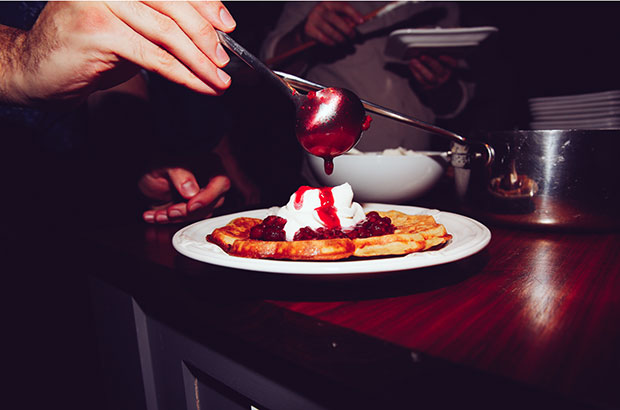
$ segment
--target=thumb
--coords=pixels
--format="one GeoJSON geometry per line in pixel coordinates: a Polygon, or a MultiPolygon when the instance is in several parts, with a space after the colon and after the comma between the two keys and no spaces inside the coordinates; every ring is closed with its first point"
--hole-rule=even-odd
{"type": "Polygon", "coordinates": [[[193,173],[188,170],[184,168],[168,168],[168,176],[171,182],[174,186],[178,193],[185,199],[189,199],[196,195],[200,190],[198,183],[193,173]]]}

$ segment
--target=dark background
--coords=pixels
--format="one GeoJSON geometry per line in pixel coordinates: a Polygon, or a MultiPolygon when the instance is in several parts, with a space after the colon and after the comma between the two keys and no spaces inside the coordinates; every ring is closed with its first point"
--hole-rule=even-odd
{"type": "Polygon", "coordinates": [[[527,98],[566,95],[620,89],[618,43],[620,39],[620,3],[616,2],[460,2],[463,26],[496,26],[500,31],[485,43],[470,61],[479,85],[479,97],[461,119],[469,129],[484,128],[526,128],[529,121],[527,110],[527,98]]]}
{"type": "MultiPolygon", "coordinates": [[[[7,225],[15,225],[16,230],[4,229],[5,240],[19,246],[3,248],[8,267],[4,274],[7,279],[4,315],[6,351],[15,367],[8,367],[23,403],[31,403],[27,408],[99,408],[104,401],[99,385],[99,367],[84,270],[70,243],[77,238],[66,236],[76,227],[69,215],[84,214],[80,221],[91,221],[93,225],[135,223],[140,219],[135,199],[127,200],[131,188],[126,181],[115,185],[113,178],[122,178],[122,173],[106,175],[104,187],[115,190],[115,196],[98,205],[79,201],[83,198],[95,199],[87,172],[104,173],[83,159],[43,154],[24,141],[6,141],[2,172],[10,183],[4,185],[2,212],[7,225]],[[49,230],[41,229],[40,223],[53,218],[66,218],[49,230]],[[109,206],[114,201],[128,206],[122,213],[109,206]],[[76,177],[75,169],[85,171],[76,177]]],[[[620,35],[620,2],[461,2],[462,26],[496,26],[500,31],[469,56],[472,73],[478,84],[478,95],[459,119],[443,124],[463,133],[484,129],[526,128],[528,121],[527,98],[620,89],[618,46],[620,35]]],[[[221,101],[230,105],[237,129],[237,151],[263,191],[265,205],[270,206],[281,203],[298,187],[297,170],[301,153],[295,140],[282,128],[281,119],[287,108],[258,79],[247,73],[233,78],[233,87],[221,101]],[[264,97],[263,105],[251,97],[264,97]],[[238,96],[250,96],[241,103],[238,96]],[[270,137],[268,144],[260,138],[270,137]]],[[[233,38],[257,54],[263,38],[277,19],[282,2],[227,2],[228,7],[239,24],[233,38]]],[[[5,127],[2,136],[18,135],[5,127]]]]}

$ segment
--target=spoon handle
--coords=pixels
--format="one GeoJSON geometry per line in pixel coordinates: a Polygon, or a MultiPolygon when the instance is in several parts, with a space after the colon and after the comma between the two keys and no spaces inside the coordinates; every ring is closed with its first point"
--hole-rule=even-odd
{"type": "MultiPolygon", "coordinates": [[[[366,110],[427,131],[431,133],[448,137],[458,144],[465,145],[470,145],[472,144],[481,145],[484,150],[484,154],[487,166],[494,160],[494,151],[492,147],[482,142],[467,139],[453,132],[400,113],[365,100],[361,100],[363,106],[366,110]]],[[[305,91],[312,91],[324,88],[324,86],[295,76],[284,72],[275,71],[275,74],[281,77],[292,86],[305,91]]]]}
{"type": "Polygon", "coordinates": [[[215,30],[221,43],[248,65],[277,87],[296,103],[298,99],[299,93],[289,84],[278,76],[259,59],[252,54],[234,40],[227,34],[219,30],[215,30]]]}

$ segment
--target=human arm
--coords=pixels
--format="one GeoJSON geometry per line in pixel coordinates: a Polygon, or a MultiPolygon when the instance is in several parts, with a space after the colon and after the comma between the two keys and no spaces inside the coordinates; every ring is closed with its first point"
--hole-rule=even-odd
{"type": "MultiPolygon", "coordinates": [[[[171,153],[155,134],[157,125],[153,121],[153,113],[145,75],[138,74],[127,81],[107,90],[93,93],[88,99],[90,114],[91,145],[98,165],[93,168],[100,171],[106,188],[102,188],[102,195],[114,195],[118,192],[133,193],[138,189],[140,199],[137,210],[145,221],[151,223],[162,223],[198,220],[209,216],[224,200],[223,196],[229,187],[228,177],[219,176],[220,172],[214,164],[219,163],[213,155],[204,154],[171,153]],[[121,190],[119,186],[127,187],[121,190]]],[[[131,203],[130,198],[119,196],[116,200],[120,203],[131,203]]]]}
{"type": "Polygon", "coordinates": [[[24,105],[38,105],[45,101],[63,101],[71,104],[83,101],[93,91],[105,89],[130,79],[142,67],[203,94],[220,95],[230,84],[230,77],[221,69],[230,60],[218,41],[215,29],[230,32],[236,27],[234,21],[221,2],[113,2],[49,2],[31,29],[26,31],[0,26],[0,103],[24,105]]]}
{"type": "Polygon", "coordinates": [[[317,4],[312,8],[305,19],[285,36],[280,41],[276,47],[276,54],[289,50],[309,41],[315,41],[326,45],[333,46],[347,41],[351,39],[355,36],[355,26],[363,22],[363,16],[349,4],[345,2],[337,2],[325,1],[317,4]]]}
{"type": "Polygon", "coordinates": [[[298,52],[306,49],[309,44],[337,45],[347,41],[355,36],[354,27],[361,22],[362,15],[346,2],[287,2],[284,6],[277,24],[264,40],[261,50],[261,58],[268,63],[272,62],[278,65],[282,62],[286,63],[286,70],[300,74],[306,63],[303,53],[298,52]],[[289,58],[292,54],[295,58],[289,58]]]}

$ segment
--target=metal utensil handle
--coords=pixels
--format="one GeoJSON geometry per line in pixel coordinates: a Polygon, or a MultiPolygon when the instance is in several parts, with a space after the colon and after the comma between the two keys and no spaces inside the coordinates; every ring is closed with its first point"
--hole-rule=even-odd
{"type": "Polygon", "coordinates": [[[260,60],[235,41],[227,34],[219,30],[215,30],[221,43],[225,46],[249,66],[255,70],[265,78],[270,81],[297,103],[298,92],[290,85],[287,82],[277,75],[260,60]]]}
{"type": "MultiPolygon", "coordinates": [[[[456,143],[463,145],[474,145],[483,146],[486,165],[490,165],[494,158],[494,149],[485,143],[473,140],[469,140],[457,134],[442,128],[422,121],[405,115],[365,100],[361,100],[362,104],[366,110],[425,130],[432,133],[445,136],[450,138],[456,143]]],[[[314,91],[325,88],[325,86],[300,78],[290,74],[278,71],[273,71],[292,86],[300,89],[304,91],[314,91]]]]}

